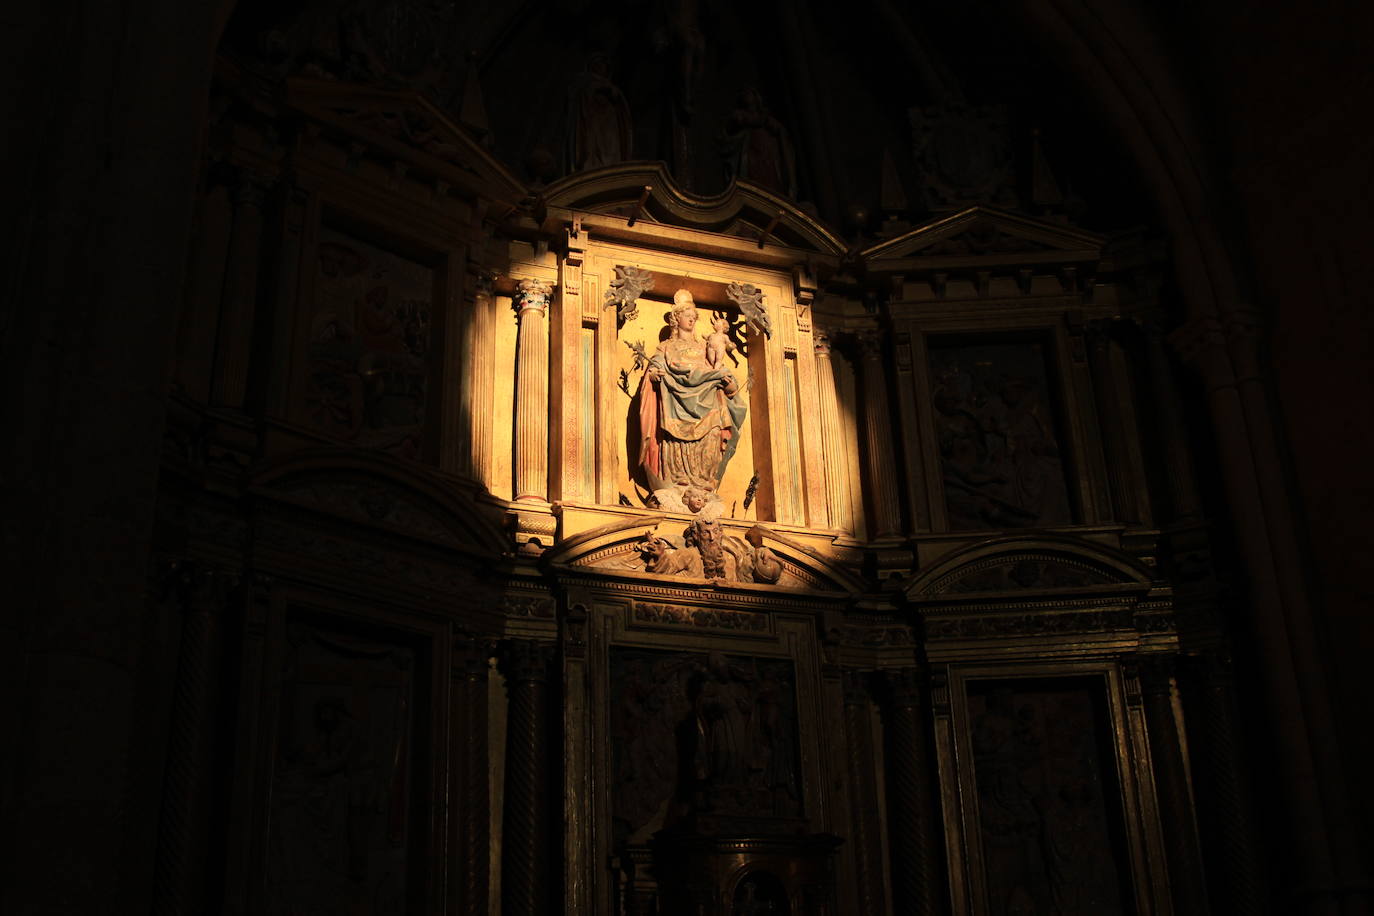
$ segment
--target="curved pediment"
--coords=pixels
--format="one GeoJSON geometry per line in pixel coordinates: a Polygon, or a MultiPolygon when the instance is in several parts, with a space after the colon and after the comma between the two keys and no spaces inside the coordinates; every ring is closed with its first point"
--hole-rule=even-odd
{"type": "Polygon", "coordinates": [[[503,541],[500,509],[480,503],[471,491],[412,470],[392,459],[366,452],[329,449],[314,449],[296,453],[257,469],[250,487],[262,495],[369,527],[409,537],[422,539],[464,552],[492,558],[498,556],[503,541]]]}
{"type": "Polygon", "coordinates": [[[908,600],[915,602],[960,600],[967,597],[1033,593],[1043,594],[1143,593],[1152,587],[1151,572],[1128,555],[1080,539],[1049,535],[1003,537],[983,542],[942,559],[915,579],[905,591],[908,600]]]}
{"type": "Polygon", "coordinates": [[[733,578],[737,567],[732,563],[725,577],[706,576],[699,556],[686,535],[687,523],[658,514],[621,520],[571,536],[543,555],[544,563],[561,570],[584,570],[686,586],[773,588],[850,595],[863,591],[863,583],[835,561],[792,539],[752,522],[722,521],[722,531],[732,550],[746,551],[751,528],[768,555],[760,559],[760,574],[756,577],[733,578]],[[658,565],[647,559],[642,546],[656,536],[670,545],[658,565]]]}
{"type": "Polygon", "coordinates": [[[847,245],[820,222],[800,209],[795,203],[746,181],[733,181],[720,195],[699,196],[678,186],[663,162],[630,162],[574,174],[547,187],[542,195],[546,206],[585,212],[642,218],[660,224],[756,240],[766,237],[767,242],[836,258],[844,254],[847,245]]]}

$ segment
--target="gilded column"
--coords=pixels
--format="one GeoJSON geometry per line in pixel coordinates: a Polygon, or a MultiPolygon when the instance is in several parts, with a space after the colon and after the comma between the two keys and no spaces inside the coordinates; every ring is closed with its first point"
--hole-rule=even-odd
{"type": "Polygon", "coordinates": [[[553,285],[549,282],[535,279],[519,280],[513,303],[518,316],[517,359],[515,500],[545,502],[548,496],[549,418],[548,378],[549,360],[549,337],[548,314],[553,285]]]}
{"type": "Polygon", "coordinates": [[[846,669],[842,674],[843,682],[846,761],[850,792],[851,814],[850,829],[858,898],[855,912],[878,913],[884,910],[880,845],[874,814],[878,809],[869,699],[865,673],[846,669]]]}
{"type": "Polygon", "coordinates": [[[448,879],[449,913],[477,916],[486,912],[488,899],[489,851],[488,708],[488,664],[492,646],[484,640],[458,635],[453,642],[451,673],[451,707],[453,719],[450,729],[451,776],[449,816],[450,844],[450,863],[448,879]]]}
{"type": "Polygon", "coordinates": [[[1092,377],[1097,416],[1102,433],[1108,481],[1114,509],[1110,516],[1113,520],[1128,523],[1141,521],[1141,513],[1134,494],[1131,477],[1132,459],[1128,452],[1129,440],[1120,409],[1121,399],[1111,367],[1111,333],[1110,324],[1093,322],[1087,329],[1089,366],[1092,377]]]}
{"type": "Polygon", "coordinates": [[[1187,444],[1188,438],[1185,428],[1171,361],[1165,343],[1163,330],[1158,320],[1148,320],[1143,323],[1146,362],[1167,474],[1167,479],[1171,500],[1173,521],[1197,519],[1201,514],[1195,472],[1187,444]]]}
{"type": "Polygon", "coordinates": [[[849,489],[849,474],[834,369],[831,359],[830,341],[826,333],[817,328],[815,332],[814,343],[825,481],[829,526],[834,529],[852,532],[854,528],[849,489]]]}
{"type": "Polygon", "coordinates": [[[219,570],[197,568],[192,564],[178,564],[171,569],[172,585],[183,615],[168,742],[155,867],[153,914],[201,913],[205,906],[204,873],[208,842],[211,773],[214,767],[214,736],[222,624],[238,578],[219,570]]]}
{"type": "Polygon", "coordinates": [[[872,512],[873,538],[877,539],[901,535],[900,509],[896,477],[896,460],[892,445],[894,433],[888,396],[886,375],[882,360],[881,334],[873,329],[858,334],[862,409],[868,496],[872,512]]]}
{"type": "Polygon", "coordinates": [[[1141,692],[1166,850],[1169,882],[1175,913],[1184,916],[1209,913],[1187,772],[1174,711],[1172,677],[1173,657],[1146,659],[1141,666],[1141,692]]]}
{"type": "Polygon", "coordinates": [[[915,668],[904,668],[884,673],[890,698],[887,720],[888,764],[889,833],[892,850],[894,913],[927,916],[941,912],[941,854],[933,791],[933,751],[922,713],[919,677],[915,668]]]}
{"type": "Polygon", "coordinates": [[[549,764],[547,736],[551,727],[548,712],[548,670],[552,649],[533,640],[513,640],[506,646],[503,659],[508,689],[507,733],[501,888],[503,916],[542,916],[547,910],[550,896],[549,849],[549,764]]]}
{"type": "Polygon", "coordinates": [[[240,174],[234,197],[234,216],[219,326],[213,401],[218,405],[242,408],[245,398],[253,335],[262,240],[263,217],[262,208],[267,187],[262,178],[249,171],[240,174]]]}

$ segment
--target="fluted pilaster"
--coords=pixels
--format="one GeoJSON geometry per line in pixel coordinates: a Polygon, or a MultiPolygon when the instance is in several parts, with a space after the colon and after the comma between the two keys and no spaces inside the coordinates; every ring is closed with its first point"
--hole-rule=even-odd
{"type": "Polygon", "coordinates": [[[898,493],[896,459],[892,444],[894,435],[886,375],[882,358],[882,336],[877,330],[868,330],[858,334],[861,408],[864,436],[864,453],[868,495],[872,513],[874,538],[897,536],[902,532],[898,493]]]}
{"type": "Polygon", "coordinates": [[[826,496],[828,522],[831,528],[853,532],[854,524],[849,486],[848,460],[845,446],[838,394],[828,335],[817,328],[814,342],[826,496]]]}
{"type": "Polygon", "coordinates": [[[525,279],[520,281],[513,302],[518,316],[517,363],[515,499],[527,501],[546,501],[548,496],[549,414],[548,380],[549,366],[549,336],[548,315],[553,286],[548,281],[525,279]]]}
{"type": "Polygon", "coordinates": [[[547,737],[550,727],[547,694],[551,648],[531,640],[514,640],[507,644],[502,657],[508,692],[506,766],[502,850],[502,916],[542,916],[548,909],[550,885],[549,856],[549,763],[547,737]]]}

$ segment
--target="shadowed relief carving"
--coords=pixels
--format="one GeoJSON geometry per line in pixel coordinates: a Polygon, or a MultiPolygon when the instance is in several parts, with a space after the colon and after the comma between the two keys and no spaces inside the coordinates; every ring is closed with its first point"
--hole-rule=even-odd
{"type": "Polygon", "coordinates": [[[417,737],[413,695],[416,651],[401,645],[361,638],[310,624],[295,623],[288,634],[289,646],[280,676],[282,713],[272,788],[268,870],[270,914],[325,914],[351,911],[359,896],[372,902],[371,912],[403,912],[407,906],[412,807],[412,748],[417,737]]]}
{"type": "Polygon", "coordinates": [[[611,655],[612,799],[615,835],[618,841],[641,841],[658,828],[670,828],[698,816],[749,818],[761,824],[775,818],[781,823],[802,813],[796,726],[795,677],[791,662],[714,653],[670,652],[616,648],[611,655]]]}
{"type": "Polygon", "coordinates": [[[951,531],[1067,525],[1073,520],[1043,344],[1034,341],[1022,343],[941,344],[931,346],[931,383],[947,513],[951,531]]]}

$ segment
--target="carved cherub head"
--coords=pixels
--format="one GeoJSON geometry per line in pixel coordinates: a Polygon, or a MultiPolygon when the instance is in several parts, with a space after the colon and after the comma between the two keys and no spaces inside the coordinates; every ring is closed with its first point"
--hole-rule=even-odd
{"type": "Polygon", "coordinates": [[[695,514],[701,511],[710,500],[710,492],[703,488],[689,485],[683,492],[682,496],[683,502],[689,512],[695,514]]]}

